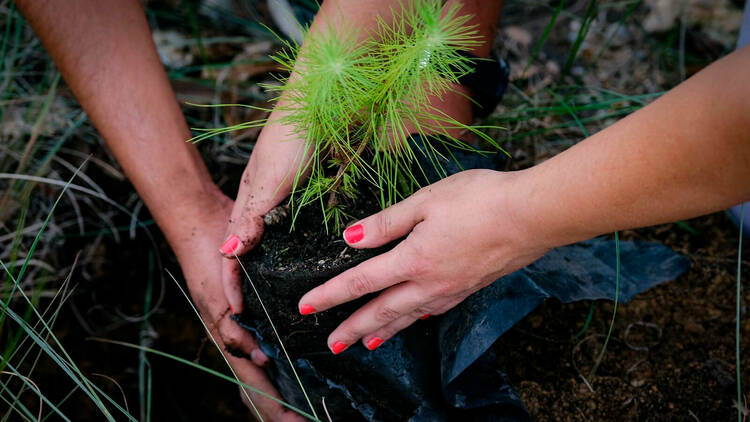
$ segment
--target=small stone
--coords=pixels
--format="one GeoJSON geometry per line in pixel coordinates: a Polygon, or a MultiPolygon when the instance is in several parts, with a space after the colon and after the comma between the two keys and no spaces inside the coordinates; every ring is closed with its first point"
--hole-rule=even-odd
{"type": "Polygon", "coordinates": [[[263,218],[264,222],[267,226],[271,226],[276,225],[282,222],[286,218],[288,214],[289,208],[288,204],[286,205],[278,206],[269,211],[263,218]]]}
{"type": "Polygon", "coordinates": [[[642,24],[647,33],[664,32],[672,28],[676,20],[680,13],[681,9],[679,0],[646,0],[645,3],[649,8],[650,10],[648,14],[643,20],[642,24]]]}
{"type": "Polygon", "coordinates": [[[529,31],[519,26],[512,25],[505,27],[504,32],[505,36],[509,38],[509,40],[513,41],[524,47],[528,47],[532,41],[532,36],[529,31]]]}
{"type": "Polygon", "coordinates": [[[630,385],[637,388],[642,386],[645,384],[645,380],[639,380],[635,379],[631,381],[630,385]]]}
{"type": "Polygon", "coordinates": [[[684,324],[684,328],[686,332],[694,334],[701,334],[705,333],[705,329],[703,325],[699,323],[692,321],[688,321],[684,324]]]}
{"type": "Polygon", "coordinates": [[[325,264],[325,260],[319,260],[317,264],[319,265],[323,265],[325,264]]]}

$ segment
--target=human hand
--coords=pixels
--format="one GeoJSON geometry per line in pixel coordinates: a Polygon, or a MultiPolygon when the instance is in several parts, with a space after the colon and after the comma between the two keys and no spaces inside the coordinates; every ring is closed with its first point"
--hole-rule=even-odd
{"type": "Polygon", "coordinates": [[[223,242],[218,250],[224,255],[221,265],[221,281],[226,299],[233,314],[241,314],[243,306],[240,269],[236,257],[248,252],[260,241],[264,226],[263,216],[289,195],[298,169],[304,155],[304,142],[299,139],[293,128],[280,122],[284,112],[276,110],[269,117],[269,122],[262,130],[241,180],[240,188],[229,218],[220,220],[225,224],[223,242]]]}
{"type": "MultiPolygon", "coordinates": [[[[221,285],[216,279],[220,274],[224,258],[216,252],[220,244],[233,204],[229,198],[217,192],[214,198],[205,201],[206,206],[198,210],[199,215],[183,218],[180,223],[184,234],[181,238],[173,240],[173,248],[178,257],[192,297],[206,325],[241,381],[275,397],[281,398],[261,367],[268,363],[268,359],[261,351],[252,335],[231,319],[228,304],[221,285]],[[240,352],[250,357],[253,361],[228,353],[227,349],[240,352]]],[[[259,394],[246,390],[264,420],[283,421],[300,421],[304,419],[283,407],[278,403],[259,394]]],[[[243,401],[247,402],[243,393],[243,401]]]]}
{"type": "Polygon", "coordinates": [[[363,306],[338,326],[328,338],[328,345],[334,353],[339,353],[360,339],[372,351],[383,342],[422,317],[444,313],[472,294],[504,275],[523,267],[542,256],[550,248],[523,216],[524,190],[519,181],[523,172],[505,173],[488,170],[471,170],[459,173],[420,190],[410,197],[349,227],[344,233],[344,240],[353,248],[372,248],[381,246],[407,235],[394,249],[370,259],[305,294],[299,302],[299,309],[323,311],[373,292],[383,291],[380,295],[363,306]]]}

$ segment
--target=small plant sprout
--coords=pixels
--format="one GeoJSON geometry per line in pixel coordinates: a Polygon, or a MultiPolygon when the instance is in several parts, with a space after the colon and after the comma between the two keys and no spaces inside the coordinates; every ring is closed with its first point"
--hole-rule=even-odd
{"type": "MultiPolygon", "coordinates": [[[[340,232],[346,218],[348,204],[358,199],[364,182],[376,193],[380,206],[384,208],[412,194],[420,185],[424,172],[417,162],[418,154],[422,154],[442,177],[446,175],[440,163],[455,148],[481,152],[450,133],[468,133],[474,135],[496,150],[502,150],[493,140],[478,128],[460,122],[431,105],[432,101],[457,91],[459,78],[473,71],[473,58],[463,53],[483,43],[475,26],[468,24],[471,16],[459,14],[460,5],[444,6],[442,2],[434,0],[417,0],[401,4],[400,9],[392,11],[392,24],[379,17],[375,31],[362,39],[356,29],[345,25],[305,29],[303,45],[282,40],[284,48],[272,57],[286,73],[276,77],[278,83],[263,86],[277,95],[274,99],[281,123],[290,126],[304,143],[302,163],[295,173],[290,202],[296,216],[300,208],[317,202],[321,207],[326,225],[332,222],[335,232],[340,232]]],[[[192,139],[197,141],[213,135],[259,123],[255,121],[233,127],[214,129],[192,139]]]]}

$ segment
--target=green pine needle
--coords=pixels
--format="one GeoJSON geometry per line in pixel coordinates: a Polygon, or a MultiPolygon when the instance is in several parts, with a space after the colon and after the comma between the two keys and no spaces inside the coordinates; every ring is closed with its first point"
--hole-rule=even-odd
{"type": "MultiPolygon", "coordinates": [[[[272,57],[289,76],[277,76],[276,84],[263,84],[266,89],[273,93],[281,123],[290,126],[304,143],[304,157],[293,181],[291,201],[294,222],[300,209],[315,203],[322,207],[326,228],[330,222],[338,233],[349,217],[342,199],[358,199],[363,185],[369,185],[384,208],[412,194],[419,186],[424,172],[417,163],[418,154],[424,155],[443,178],[446,174],[440,163],[451,148],[479,151],[449,134],[454,130],[473,134],[497,151],[503,149],[479,128],[461,123],[431,105],[431,101],[455,92],[460,77],[473,71],[473,61],[460,53],[478,47],[482,42],[475,25],[469,25],[470,15],[459,15],[460,5],[443,6],[442,2],[434,0],[415,0],[392,11],[392,24],[378,16],[376,30],[362,41],[356,29],[346,24],[305,30],[303,45],[282,40],[284,48],[272,57]],[[422,140],[418,146],[407,142],[412,133],[422,140]],[[430,134],[433,142],[425,142],[430,134]]],[[[267,124],[266,120],[257,120],[230,127],[205,131],[191,140],[198,141],[233,130],[267,124]]]]}

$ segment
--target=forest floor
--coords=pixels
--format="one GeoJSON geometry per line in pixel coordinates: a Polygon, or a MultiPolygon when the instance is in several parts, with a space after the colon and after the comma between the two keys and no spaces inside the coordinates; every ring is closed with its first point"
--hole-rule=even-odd
{"type": "MultiPolygon", "coordinates": [[[[0,2],[0,35],[5,34],[0,81],[0,173],[19,173],[66,181],[90,153],[77,182],[101,195],[67,194],[51,217],[20,286],[42,304],[48,303],[70,273],[75,289],[56,318],[55,332],[84,373],[108,376],[94,378],[100,387],[143,420],[148,412],[153,420],[248,420],[248,413],[240,401],[237,388],[213,376],[160,357],[90,340],[97,337],[143,344],[222,371],[224,366],[190,307],[163,269],[179,274],[178,265],[142,203],[63,82],[33,34],[7,0],[0,2]],[[128,210],[131,216],[100,199],[102,195],[128,210]],[[148,378],[151,394],[139,387],[148,378]],[[28,163],[21,158],[31,142],[28,163]]],[[[499,339],[494,349],[535,421],[710,421],[736,419],[735,322],[738,230],[723,212],[693,220],[624,232],[622,239],[659,240],[690,259],[691,269],[678,279],[652,289],[617,309],[612,340],[594,378],[587,378],[612,318],[613,306],[609,302],[562,304],[550,300],[499,339]],[[590,325],[582,331],[590,309],[594,309],[590,325]]],[[[508,1],[498,30],[494,51],[511,65],[511,85],[502,103],[486,122],[507,127],[491,133],[513,155],[508,170],[526,168],[548,158],[632,112],[734,48],[743,6],[737,1],[660,0],[598,2],[593,14],[587,14],[588,1],[570,1],[556,14],[557,2],[508,1]],[[568,56],[583,28],[588,30],[574,59],[568,56]],[[543,43],[542,36],[555,15],[556,19],[543,43]]],[[[146,9],[162,58],[179,99],[196,103],[238,103],[266,105],[266,96],[258,86],[275,67],[266,57],[279,45],[257,22],[271,23],[264,2],[225,1],[181,2],[175,1],[149,2],[146,9]]],[[[9,191],[7,203],[0,207],[0,259],[16,272],[61,189],[52,185],[0,178],[0,198],[9,191]]],[[[258,132],[251,130],[199,145],[218,186],[232,197],[258,132]]],[[[258,117],[245,109],[208,109],[185,106],[185,114],[192,127],[217,127],[258,117]]],[[[56,403],[74,388],[54,363],[42,357],[31,378],[56,403]]],[[[75,392],[59,407],[73,420],[96,420],[97,410],[81,392],[75,392]]],[[[750,351],[749,289],[741,297],[741,349],[750,351]]],[[[9,322],[0,333],[0,347],[7,353],[17,331],[9,322]]],[[[742,353],[742,382],[750,387],[750,354],[742,353]]],[[[21,400],[32,409],[39,404],[35,395],[26,390],[21,400]]],[[[25,304],[15,295],[10,306],[23,314],[25,304]]],[[[22,381],[0,376],[16,392],[22,381]]],[[[744,260],[742,278],[750,279],[750,262],[744,260]]]]}

